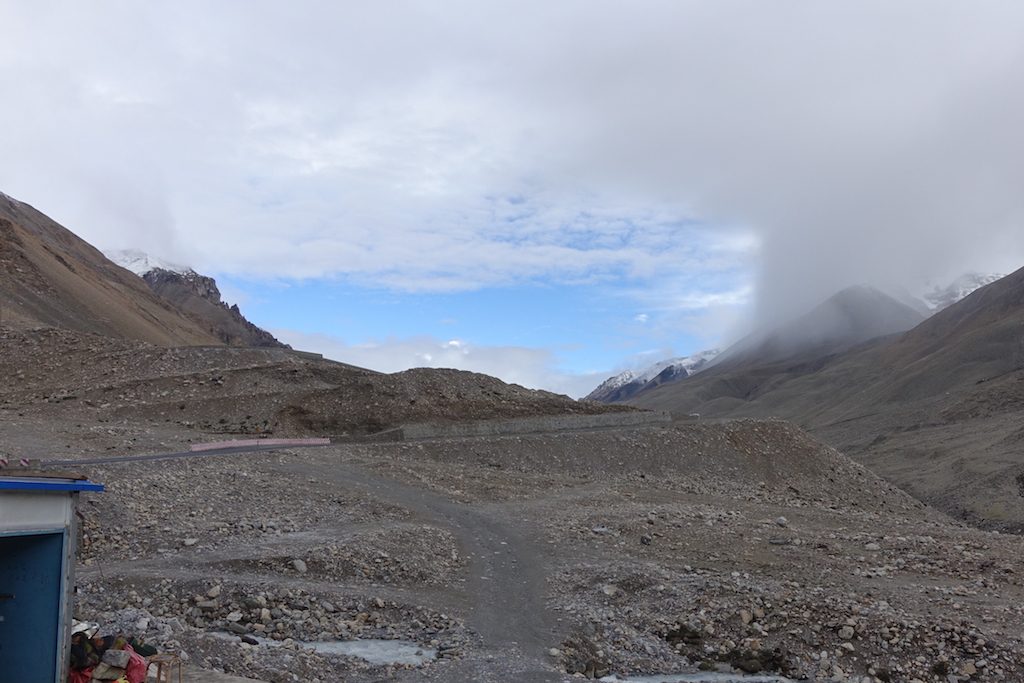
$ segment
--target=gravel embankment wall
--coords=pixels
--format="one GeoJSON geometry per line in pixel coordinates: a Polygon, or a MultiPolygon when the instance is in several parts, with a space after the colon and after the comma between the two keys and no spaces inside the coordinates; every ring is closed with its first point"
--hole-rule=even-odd
{"type": "Polygon", "coordinates": [[[609,413],[590,415],[563,415],[439,424],[423,423],[404,425],[400,430],[400,439],[423,439],[494,436],[577,430],[666,425],[672,422],[671,414],[663,411],[638,411],[609,413]]]}

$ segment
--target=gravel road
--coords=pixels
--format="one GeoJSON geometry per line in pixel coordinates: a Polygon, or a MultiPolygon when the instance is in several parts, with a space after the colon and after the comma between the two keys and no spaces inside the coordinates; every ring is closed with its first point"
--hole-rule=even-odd
{"type": "Polygon", "coordinates": [[[296,462],[279,465],[282,470],[365,490],[376,498],[394,503],[410,511],[427,523],[444,527],[453,533],[469,559],[464,595],[469,599],[466,624],[481,637],[483,646],[478,655],[448,667],[441,681],[559,681],[564,679],[550,664],[545,651],[562,639],[553,627],[554,620],[545,603],[547,573],[543,550],[537,542],[529,520],[511,518],[499,511],[490,512],[486,507],[470,506],[421,488],[415,488],[372,473],[350,464],[339,464],[326,470],[319,464],[296,462]]]}

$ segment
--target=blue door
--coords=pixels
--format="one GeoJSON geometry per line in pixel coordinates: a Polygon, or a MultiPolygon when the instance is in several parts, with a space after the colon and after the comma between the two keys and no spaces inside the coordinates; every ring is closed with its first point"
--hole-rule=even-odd
{"type": "Polygon", "coordinates": [[[61,622],[60,618],[64,540],[63,532],[30,535],[0,536],[0,656],[5,680],[13,682],[48,682],[57,681],[58,644],[61,640],[61,622]]]}

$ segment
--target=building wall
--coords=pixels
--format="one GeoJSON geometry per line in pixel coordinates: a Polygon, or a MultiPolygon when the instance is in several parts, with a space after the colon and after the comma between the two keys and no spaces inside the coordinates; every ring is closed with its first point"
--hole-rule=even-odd
{"type": "Polygon", "coordinates": [[[65,492],[56,492],[52,493],[11,491],[0,493],[0,534],[15,532],[46,530],[68,530],[72,520],[72,496],[65,492]]]}
{"type": "MultiPolygon", "coordinates": [[[[0,584],[24,584],[26,573],[38,572],[39,587],[31,590],[37,595],[25,595],[23,586],[17,602],[33,613],[19,615],[9,626],[19,625],[18,633],[24,633],[24,627],[30,630],[32,638],[46,640],[49,646],[45,650],[11,646],[14,651],[2,653],[9,671],[24,665],[36,670],[34,656],[55,657],[55,683],[63,681],[66,668],[72,605],[75,530],[74,507],[78,494],[66,491],[57,492],[0,490],[0,538],[5,556],[0,568],[0,584]],[[37,567],[50,567],[45,572],[37,567]],[[36,621],[25,621],[29,616],[36,621]]],[[[34,676],[22,677],[18,680],[39,680],[37,670],[34,676]]],[[[7,634],[9,643],[14,637],[7,634]]]]}

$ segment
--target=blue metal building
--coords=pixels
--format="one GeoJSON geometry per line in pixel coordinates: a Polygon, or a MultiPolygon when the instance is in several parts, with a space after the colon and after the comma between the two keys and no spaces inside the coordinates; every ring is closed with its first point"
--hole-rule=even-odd
{"type": "Polygon", "coordinates": [[[102,492],[103,486],[73,475],[24,472],[6,474],[0,469],[0,660],[3,664],[5,680],[62,683],[66,675],[73,601],[75,554],[77,538],[76,509],[79,493],[85,491],[102,492]]]}

